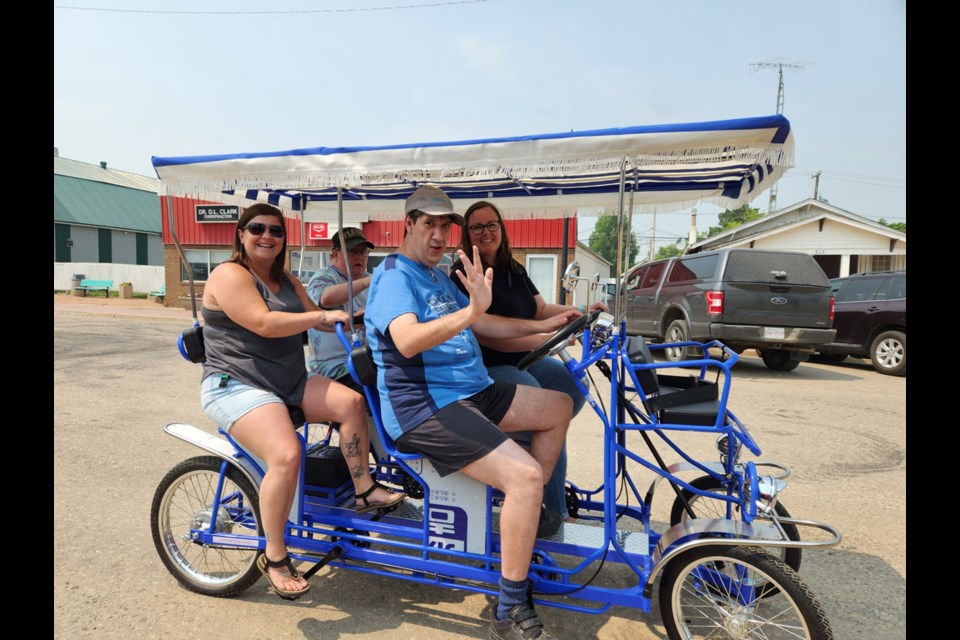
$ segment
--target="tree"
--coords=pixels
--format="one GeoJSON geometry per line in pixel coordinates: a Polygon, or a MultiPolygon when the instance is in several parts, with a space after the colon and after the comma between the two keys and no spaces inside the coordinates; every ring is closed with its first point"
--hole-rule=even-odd
{"type": "Polygon", "coordinates": [[[760,213],[758,210],[747,205],[744,205],[734,210],[727,209],[718,216],[718,225],[709,228],[706,232],[698,234],[698,240],[702,240],[727,231],[741,225],[761,218],[764,214],[760,213]]]}
{"type": "Polygon", "coordinates": [[[666,244],[668,245],[661,246],[654,257],[655,260],[682,255],[683,254],[683,250],[679,248],[677,244],[666,244]]]}
{"type": "Polygon", "coordinates": [[[881,224],[889,227],[896,230],[906,233],[906,222],[897,222],[889,223],[883,218],[881,218],[877,221],[881,224]]]}
{"type": "MultiPolygon", "coordinates": [[[[599,216],[588,240],[588,245],[592,250],[615,266],[617,253],[616,247],[617,225],[617,215],[599,216]]],[[[624,253],[629,245],[629,257],[626,265],[632,265],[636,258],[638,251],[636,239],[633,233],[629,233],[627,227],[627,217],[625,216],[623,221],[624,233],[624,253]]]]}

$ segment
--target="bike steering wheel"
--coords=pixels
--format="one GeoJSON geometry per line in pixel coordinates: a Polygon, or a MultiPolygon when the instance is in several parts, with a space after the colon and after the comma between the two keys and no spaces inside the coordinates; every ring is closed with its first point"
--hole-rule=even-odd
{"type": "Polygon", "coordinates": [[[552,353],[558,346],[563,344],[570,339],[572,335],[582,330],[584,326],[595,321],[602,311],[598,309],[586,314],[582,315],[550,337],[529,353],[517,364],[518,370],[524,370],[547,355],[552,353]]]}

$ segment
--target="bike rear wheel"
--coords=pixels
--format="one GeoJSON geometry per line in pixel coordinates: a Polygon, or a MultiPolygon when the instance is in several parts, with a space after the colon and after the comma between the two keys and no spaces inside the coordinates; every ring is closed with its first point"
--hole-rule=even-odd
{"type": "Polygon", "coordinates": [[[662,617],[670,640],[689,640],[697,638],[711,638],[781,640],[832,640],[833,634],[820,604],[795,572],[779,560],[756,547],[709,545],[681,553],[666,566],[661,579],[659,599],[662,617]],[[762,597],[754,585],[759,583],[776,586],[776,595],[762,597]]]}
{"type": "MultiPolygon", "coordinates": [[[[179,582],[192,591],[213,596],[224,597],[236,595],[253,585],[262,576],[255,564],[259,551],[257,547],[241,548],[205,545],[193,540],[191,531],[208,529],[212,514],[213,502],[223,460],[211,455],[184,460],[168,472],[156,489],[151,508],[151,529],[156,549],[163,563],[179,582]]],[[[229,466],[224,478],[221,502],[215,518],[214,532],[235,533],[253,536],[262,536],[257,492],[249,481],[236,468],[229,466]]]]}

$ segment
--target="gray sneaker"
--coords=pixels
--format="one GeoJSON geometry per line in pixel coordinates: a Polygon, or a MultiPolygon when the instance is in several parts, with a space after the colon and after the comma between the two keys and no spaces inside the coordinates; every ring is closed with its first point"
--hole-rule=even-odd
{"type": "Polygon", "coordinates": [[[563,522],[563,518],[559,512],[551,511],[547,510],[545,506],[542,506],[538,524],[537,539],[541,538],[550,537],[556,534],[562,526],[563,522]]]}
{"type": "Polygon", "coordinates": [[[489,640],[558,640],[543,629],[543,625],[532,606],[526,602],[511,607],[506,618],[501,621],[496,619],[496,606],[492,607],[489,634],[489,640]]]}

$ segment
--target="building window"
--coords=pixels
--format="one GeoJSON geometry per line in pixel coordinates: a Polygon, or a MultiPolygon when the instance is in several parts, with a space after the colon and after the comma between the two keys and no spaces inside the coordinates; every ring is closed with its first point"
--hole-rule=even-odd
{"type": "Polygon", "coordinates": [[[552,304],[556,302],[556,282],[557,256],[553,255],[526,255],[526,267],[529,277],[539,291],[546,304],[552,304]]]}
{"type": "Polygon", "coordinates": [[[300,250],[294,250],[290,252],[290,269],[292,274],[300,280],[303,284],[307,284],[312,276],[316,271],[325,267],[329,264],[329,251],[311,250],[301,252],[300,250]]]}
{"type": "MultiPolygon", "coordinates": [[[[189,263],[193,271],[193,277],[195,282],[203,282],[207,280],[213,268],[229,259],[232,254],[231,250],[185,250],[184,252],[189,263]]],[[[189,281],[189,274],[181,262],[181,281],[189,281]]]]}
{"type": "Polygon", "coordinates": [[[891,255],[873,255],[871,262],[871,271],[875,272],[882,271],[888,271],[892,269],[891,262],[891,255]]]}

